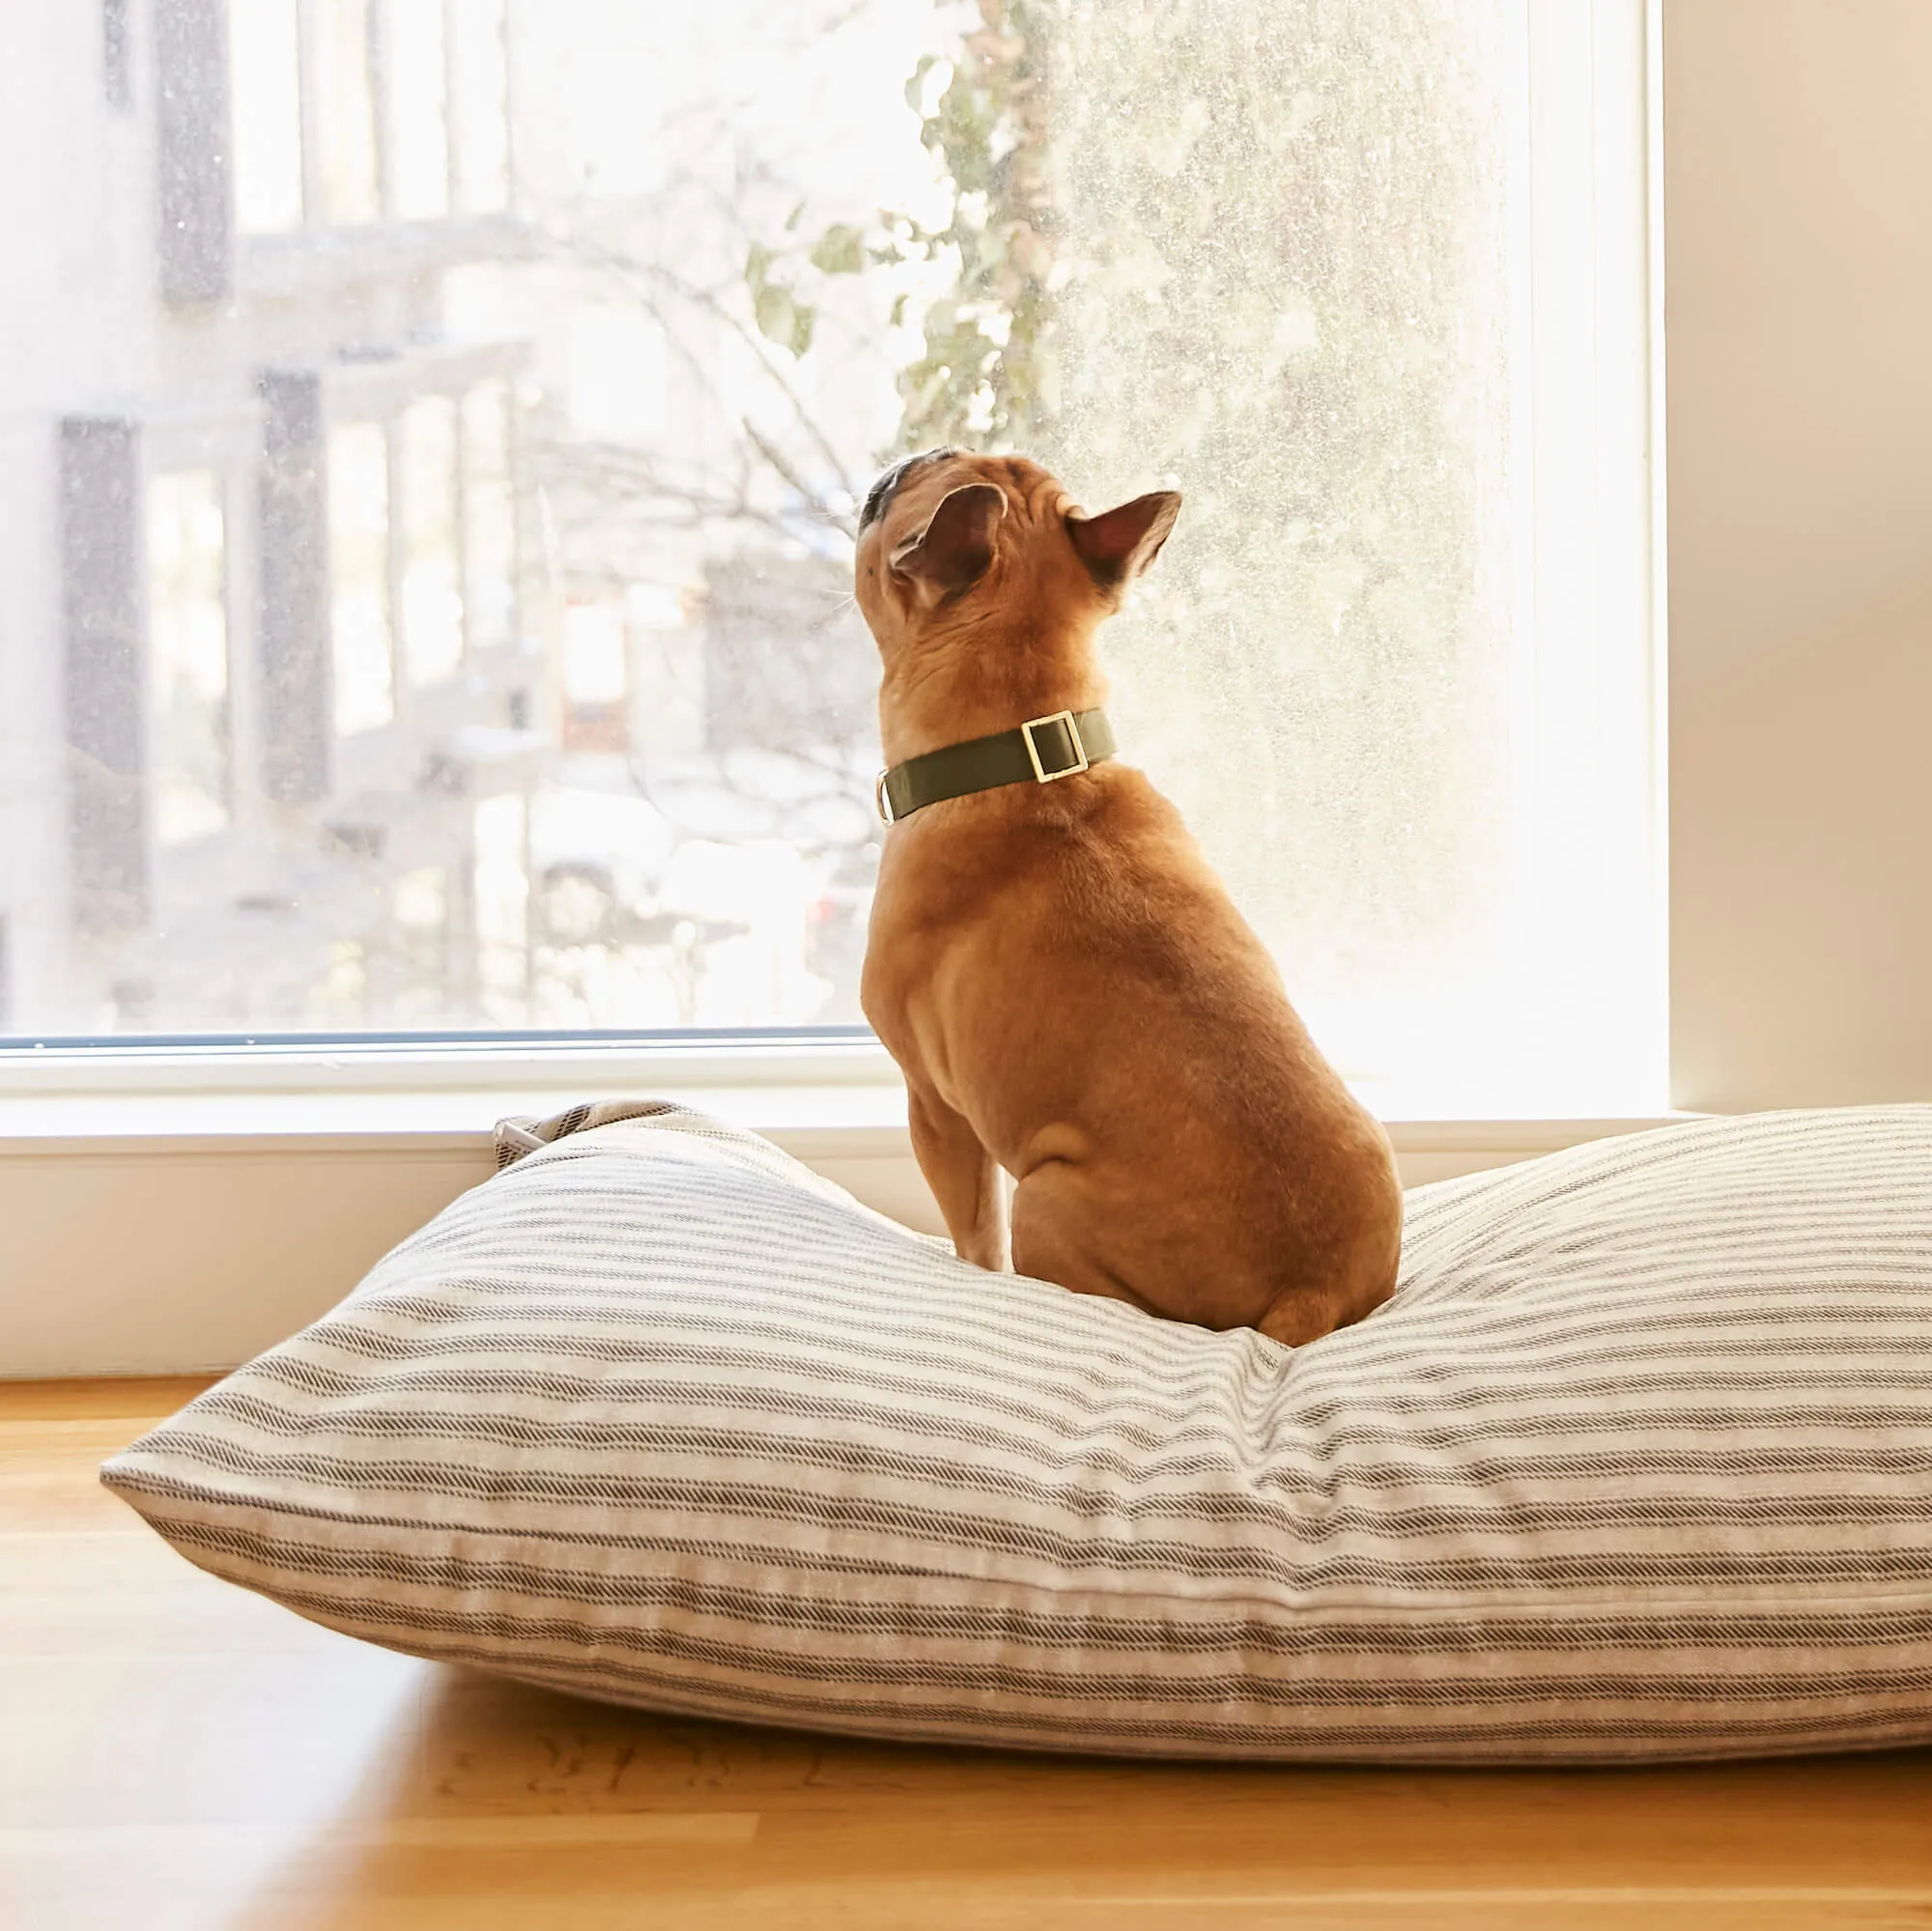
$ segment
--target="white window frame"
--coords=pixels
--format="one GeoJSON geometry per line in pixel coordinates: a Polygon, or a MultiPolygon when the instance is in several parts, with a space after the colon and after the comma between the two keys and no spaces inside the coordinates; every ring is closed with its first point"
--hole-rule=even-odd
{"type": "MultiPolygon", "coordinates": [[[[1525,192],[1514,213],[1528,251],[1516,332],[1531,349],[1518,363],[1518,419],[1529,423],[1528,448],[1520,447],[1518,526],[1532,538],[1519,550],[1517,648],[1534,653],[1533,675],[1520,677],[1517,733],[1538,770],[1517,798],[1519,856],[1544,908],[1586,929],[1604,930],[1605,902],[1626,939],[1599,991],[1599,1003],[1624,1019],[1602,1050],[1625,1064],[1623,1089],[1662,1098],[1668,1089],[1665,647],[1662,174],[1662,0],[1528,0],[1525,192]]],[[[1620,1084],[1599,1073],[1598,1092],[1620,1084]]]]}
{"type": "MultiPolygon", "coordinates": [[[[1522,378],[1594,414],[1594,434],[1580,438],[1539,409],[1532,480],[1519,511],[1534,533],[1535,568],[1518,591],[1538,623],[1564,610],[1572,621],[1641,634],[1641,650],[1577,650],[1579,690],[1536,700],[1610,705],[1644,741],[1644,757],[1620,775],[1622,794],[1647,814],[1648,841],[1620,883],[1644,928],[1637,949],[1654,963],[1641,1030],[1656,1047],[1655,1105],[1546,1121],[1550,1131],[1662,1118],[1665,1015],[1662,608],[1661,0],[1527,0],[1530,101],[1518,136],[1529,145],[1529,191],[1517,211],[1531,246],[1534,366],[1522,378]],[[1577,222],[1574,200],[1551,204],[1549,181],[1587,179],[1597,220],[1577,222]],[[1565,74],[1572,88],[1553,103],[1537,80],[1565,74]],[[1618,272],[1602,271],[1605,235],[1622,248],[1618,272]],[[1591,476],[1564,475],[1587,447],[1591,476]],[[1594,111],[1574,111],[1580,83],[1594,111]]],[[[902,1118],[897,1069],[877,1040],[853,1028],[813,1033],[613,1036],[507,1035],[499,1040],[359,1037],[143,1043],[139,1037],[0,1050],[0,1138],[8,1129],[6,1096],[59,1098],[90,1134],[106,1119],[98,1104],[125,1100],[157,1122],[159,1103],[188,1097],[218,1103],[228,1131],[273,1096],[368,1100],[377,1117],[413,1095],[462,1095],[476,1119],[482,1094],[509,1102],[642,1092],[787,1095],[777,1111],[802,1127],[811,1122],[812,1094],[824,1095],[822,1118],[869,1131],[902,1118]]],[[[1363,1095],[1386,1120],[1446,1122],[1506,1116],[1440,1095],[1368,1089],[1363,1095]]],[[[302,238],[300,232],[259,240],[269,248],[302,238]]]]}

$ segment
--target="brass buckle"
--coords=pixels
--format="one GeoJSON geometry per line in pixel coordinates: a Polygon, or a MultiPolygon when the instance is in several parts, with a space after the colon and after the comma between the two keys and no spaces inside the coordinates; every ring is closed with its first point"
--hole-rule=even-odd
{"type": "Polygon", "coordinates": [[[887,792],[887,781],[890,775],[890,768],[882,768],[877,775],[874,788],[875,806],[879,818],[889,826],[895,822],[887,792]]]}
{"type": "Polygon", "coordinates": [[[1086,772],[1091,765],[1073,712],[1067,709],[1027,722],[1021,727],[1023,739],[1037,781],[1042,784],[1086,772]],[[1064,723],[1078,761],[1064,768],[1048,771],[1044,767],[1033,734],[1037,727],[1064,723]]]}

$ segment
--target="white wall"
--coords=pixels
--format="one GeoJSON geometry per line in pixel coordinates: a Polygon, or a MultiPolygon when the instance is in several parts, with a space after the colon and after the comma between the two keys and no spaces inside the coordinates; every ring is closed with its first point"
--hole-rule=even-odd
{"type": "Polygon", "coordinates": [[[1673,1101],[1684,1108],[1719,1110],[1932,1098],[1932,138],[1926,134],[1932,0],[1664,0],[1673,1101]]]}

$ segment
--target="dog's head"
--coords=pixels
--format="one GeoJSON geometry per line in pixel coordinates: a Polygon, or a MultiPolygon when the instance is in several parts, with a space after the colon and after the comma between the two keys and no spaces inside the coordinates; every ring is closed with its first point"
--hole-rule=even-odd
{"type": "Polygon", "coordinates": [[[1026,458],[978,456],[952,449],[937,449],[903,459],[877,478],[864,505],[856,555],[857,600],[889,665],[906,645],[932,642],[992,623],[1088,627],[1117,608],[1126,585],[1151,564],[1174,525],[1181,501],[1178,493],[1162,491],[1144,496],[1090,518],[1047,470],[1026,458]]]}

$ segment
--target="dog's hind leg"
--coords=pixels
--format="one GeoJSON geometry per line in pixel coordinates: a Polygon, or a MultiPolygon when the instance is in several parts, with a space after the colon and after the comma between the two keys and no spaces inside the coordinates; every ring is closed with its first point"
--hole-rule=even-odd
{"type": "Polygon", "coordinates": [[[1033,1169],[1016,1186],[1011,1208],[1013,1267],[1022,1274],[1055,1283],[1075,1292],[1126,1301],[1153,1313],[1157,1311],[1130,1289],[1094,1252],[1094,1203],[1085,1193],[1089,1178],[1068,1161],[1049,1160],[1033,1169]]]}
{"type": "Polygon", "coordinates": [[[993,1271],[1006,1271],[1009,1265],[1006,1194],[999,1166],[981,1144],[970,1123],[934,1095],[908,1084],[908,1122],[915,1154],[939,1206],[959,1257],[993,1271]]]}

